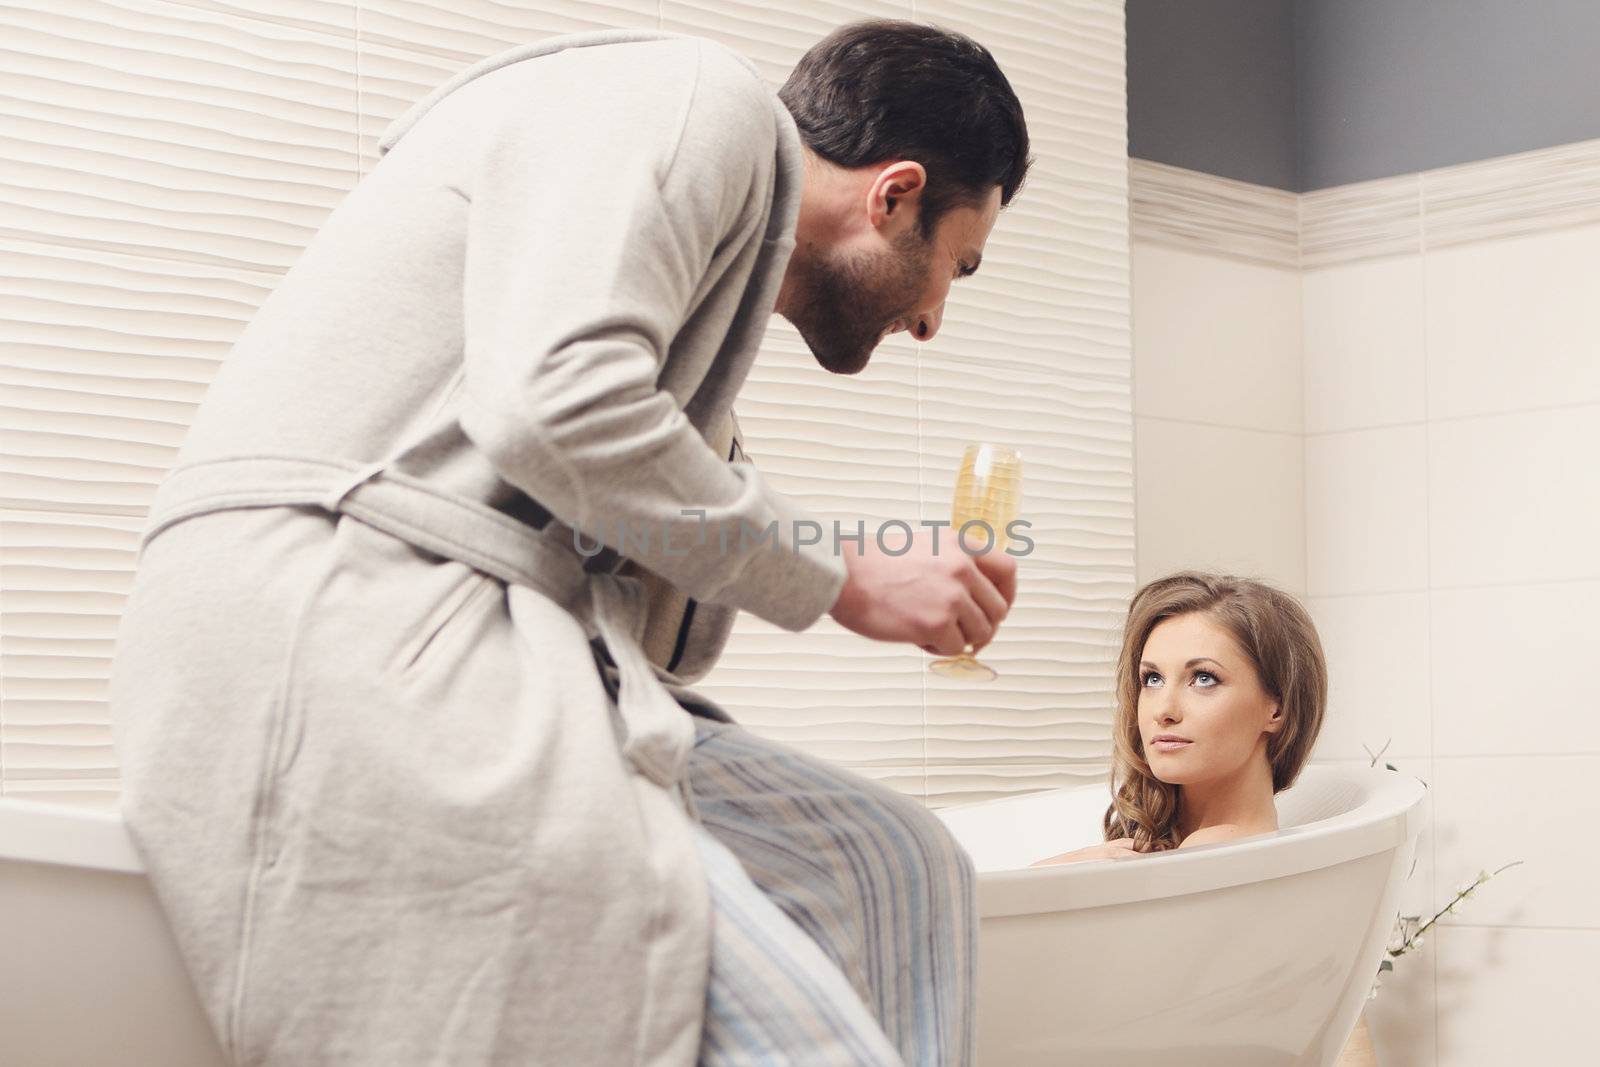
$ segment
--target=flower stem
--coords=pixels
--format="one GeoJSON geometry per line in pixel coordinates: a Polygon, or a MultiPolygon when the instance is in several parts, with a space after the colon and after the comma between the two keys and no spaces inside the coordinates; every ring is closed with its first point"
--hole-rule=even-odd
{"type": "Polygon", "coordinates": [[[1413,947],[1418,938],[1452,910],[1462,900],[1472,892],[1500,873],[1524,862],[1520,860],[1506,864],[1492,872],[1481,873],[1471,885],[1458,891],[1455,897],[1424,924],[1409,934],[1398,947],[1387,951],[1391,959],[1401,956],[1413,947]]]}

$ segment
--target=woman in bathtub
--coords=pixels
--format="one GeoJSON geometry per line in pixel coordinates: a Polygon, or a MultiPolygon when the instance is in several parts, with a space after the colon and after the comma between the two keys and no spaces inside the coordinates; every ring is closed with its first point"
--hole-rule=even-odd
{"type": "Polygon", "coordinates": [[[1104,818],[1105,842],[1038,862],[1035,866],[1131,856],[1253,836],[1278,829],[1273,795],[1292,784],[1309,756],[1324,715],[1327,684],[1323,652],[1310,616],[1293,597],[1258,582],[1186,571],[1152,582],[1139,591],[1130,606],[1117,672],[1117,709],[1112,770],[1113,801],[1104,818]]]}

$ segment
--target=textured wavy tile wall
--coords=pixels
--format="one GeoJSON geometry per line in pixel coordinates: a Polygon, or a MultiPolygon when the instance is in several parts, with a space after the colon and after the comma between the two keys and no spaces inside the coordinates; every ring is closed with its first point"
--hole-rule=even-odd
{"type": "Polygon", "coordinates": [[[887,344],[866,374],[847,379],[825,376],[786,325],[776,324],[739,408],[752,452],[775,481],[828,519],[943,518],[962,442],[983,437],[1020,445],[1026,456],[1025,509],[1039,546],[1023,566],[1023,594],[992,658],[1003,678],[990,686],[955,686],[927,676],[922,654],[864,642],[827,622],[800,638],[743,619],[724,663],[705,686],[752,726],[940,803],[1093,778],[1104,773],[1109,658],[1133,576],[1133,513],[1122,10],[1117,0],[1053,3],[811,0],[780,5],[729,0],[336,1],[326,0],[17,0],[0,9],[5,61],[0,68],[0,249],[9,264],[0,286],[0,786],[6,793],[110,807],[118,786],[104,686],[143,511],[228,347],[325,217],[373,162],[376,135],[413,100],[475,58],[548,34],[612,26],[657,27],[712,36],[746,53],[775,85],[807,45],[836,24],[867,15],[914,17],[966,29],[994,48],[1025,102],[1039,160],[1025,195],[1002,216],[981,274],[956,286],[943,334],[931,345],[887,344]]]}

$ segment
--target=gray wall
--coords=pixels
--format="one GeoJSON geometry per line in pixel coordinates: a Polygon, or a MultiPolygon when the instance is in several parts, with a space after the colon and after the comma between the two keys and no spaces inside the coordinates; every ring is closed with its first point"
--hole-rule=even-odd
{"type": "Polygon", "coordinates": [[[1600,0],[1127,0],[1130,155],[1285,189],[1311,190],[1600,137],[1600,0]]]}
{"type": "Polygon", "coordinates": [[[1600,3],[1595,0],[1298,0],[1295,25],[1300,187],[1316,189],[1600,137],[1600,3]]]}
{"type": "Polygon", "coordinates": [[[1295,128],[1294,0],[1127,0],[1127,39],[1129,150],[1131,156],[1289,190],[1297,187],[1295,128]]]}

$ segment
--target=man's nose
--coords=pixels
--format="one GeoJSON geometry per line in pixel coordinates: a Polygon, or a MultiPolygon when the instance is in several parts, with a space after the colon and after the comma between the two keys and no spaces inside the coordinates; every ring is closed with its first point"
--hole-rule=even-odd
{"type": "Polygon", "coordinates": [[[910,327],[910,331],[915,339],[921,342],[931,341],[938,332],[941,325],[944,305],[942,304],[931,311],[917,315],[910,327]]]}

